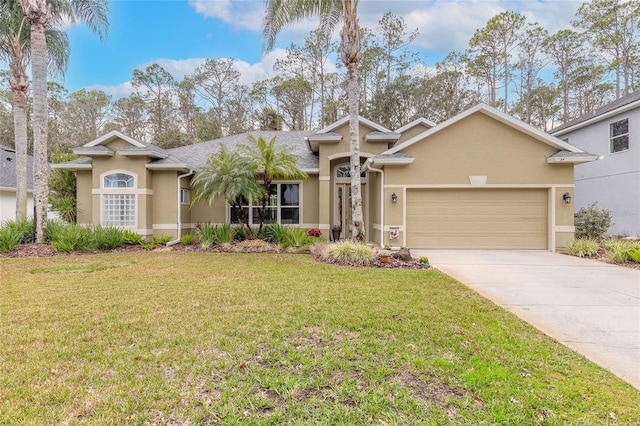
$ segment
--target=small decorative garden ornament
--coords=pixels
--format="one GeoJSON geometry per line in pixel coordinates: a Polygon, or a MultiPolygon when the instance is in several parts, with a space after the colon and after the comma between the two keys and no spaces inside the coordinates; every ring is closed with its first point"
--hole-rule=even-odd
{"type": "Polygon", "coordinates": [[[424,268],[427,269],[430,267],[429,260],[427,256],[421,256],[418,260],[419,264],[424,268]]]}
{"type": "Polygon", "coordinates": [[[388,259],[391,254],[390,250],[384,249],[379,252],[379,258],[381,263],[388,263],[388,259]]]}

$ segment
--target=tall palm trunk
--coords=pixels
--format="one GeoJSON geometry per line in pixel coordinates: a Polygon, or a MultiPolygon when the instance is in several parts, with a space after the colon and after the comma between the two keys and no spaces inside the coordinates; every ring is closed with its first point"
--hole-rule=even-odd
{"type": "Polygon", "coordinates": [[[50,17],[50,7],[45,0],[19,0],[24,13],[31,24],[31,58],[33,89],[33,116],[32,121],[34,140],[34,198],[35,210],[34,215],[36,243],[40,244],[44,242],[44,232],[47,220],[48,194],[47,113],[47,50],[45,34],[46,27],[50,17]]]}
{"type": "Polygon", "coordinates": [[[21,40],[21,35],[23,27],[21,24],[15,37],[12,42],[12,58],[9,65],[11,73],[9,79],[10,86],[12,91],[12,109],[14,121],[14,126],[16,157],[16,219],[21,220],[26,219],[27,215],[28,176],[27,167],[27,150],[28,146],[27,125],[27,105],[28,79],[26,73],[21,40]]]}
{"type": "Polygon", "coordinates": [[[341,48],[342,60],[347,68],[347,89],[349,116],[351,187],[351,201],[353,233],[353,239],[362,242],[366,241],[363,217],[362,202],[359,132],[359,84],[357,67],[361,57],[361,40],[357,16],[357,0],[343,0],[344,25],[341,31],[341,48]]]}

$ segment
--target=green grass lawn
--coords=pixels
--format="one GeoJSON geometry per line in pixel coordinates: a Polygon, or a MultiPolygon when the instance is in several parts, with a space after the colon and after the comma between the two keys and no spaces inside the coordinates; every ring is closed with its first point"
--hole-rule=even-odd
{"type": "Polygon", "coordinates": [[[0,424],[474,424],[640,424],[640,392],[471,291],[440,272],[344,267],[317,263],[303,255],[229,254],[162,252],[137,252],[113,254],[0,260],[0,424]]]}

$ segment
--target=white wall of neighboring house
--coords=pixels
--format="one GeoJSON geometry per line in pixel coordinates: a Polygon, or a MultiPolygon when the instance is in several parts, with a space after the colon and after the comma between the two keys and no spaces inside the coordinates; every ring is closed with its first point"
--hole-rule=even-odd
{"type": "MultiPolygon", "coordinates": [[[[0,224],[10,220],[15,220],[16,202],[16,195],[15,188],[0,188],[0,224]]],[[[27,213],[28,217],[33,217],[33,206],[34,206],[32,194],[29,192],[27,202],[27,213]]]]}
{"type": "Polygon", "coordinates": [[[634,236],[640,235],[640,107],[631,110],[610,116],[591,124],[561,135],[555,135],[562,139],[568,138],[569,143],[591,153],[601,155],[602,159],[594,162],[577,165],[575,169],[575,211],[596,202],[599,207],[611,210],[613,224],[607,233],[611,235],[634,236]],[[610,124],[627,118],[629,122],[629,149],[614,153],[610,153],[610,124]]]}

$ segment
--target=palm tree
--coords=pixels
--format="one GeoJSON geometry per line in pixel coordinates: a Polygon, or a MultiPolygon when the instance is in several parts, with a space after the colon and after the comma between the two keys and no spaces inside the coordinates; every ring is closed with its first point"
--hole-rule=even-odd
{"type": "Polygon", "coordinates": [[[47,218],[48,192],[47,117],[47,47],[46,32],[48,28],[58,28],[63,21],[74,23],[78,21],[84,22],[92,30],[102,38],[106,35],[108,24],[108,5],[107,0],[18,0],[25,16],[30,22],[31,61],[33,93],[33,114],[32,123],[34,138],[34,183],[36,243],[43,243],[47,218]]]}
{"type": "Polygon", "coordinates": [[[347,69],[347,87],[349,118],[351,179],[352,201],[352,219],[354,239],[364,243],[365,237],[363,220],[360,169],[359,124],[358,118],[359,108],[358,65],[361,55],[361,36],[357,16],[358,0],[265,0],[266,13],[263,34],[265,38],[265,50],[271,50],[278,34],[284,27],[316,15],[320,17],[320,30],[325,34],[329,34],[340,20],[344,22],[340,32],[341,40],[341,58],[347,69]]]}
{"type": "MultiPolygon", "coordinates": [[[[27,128],[27,95],[29,84],[26,69],[30,55],[30,24],[23,15],[22,10],[15,2],[3,2],[0,11],[0,57],[9,63],[10,73],[9,81],[12,92],[12,110],[14,121],[14,128],[16,155],[16,219],[25,219],[27,215],[27,149],[28,145],[27,128]]],[[[67,35],[63,32],[51,28],[45,34],[48,46],[50,46],[48,60],[56,72],[63,72],[66,67],[69,51],[69,45],[67,35]]]]}
{"type": "Polygon", "coordinates": [[[262,137],[256,139],[254,135],[249,135],[249,140],[252,144],[242,144],[238,146],[240,154],[247,158],[252,165],[255,176],[262,176],[262,182],[263,193],[260,200],[259,216],[260,220],[258,235],[261,232],[266,216],[267,209],[271,192],[273,180],[280,179],[307,179],[308,175],[297,168],[296,162],[299,157],[290,153],[290,148],[284,145],[276,146],[276,139],[275,137],[268,141],[262,137]]]}
{"type": "Polygon", "coordinates": [[[191,183],[194,196],[191,204],[204,199],[210,206],[217,198],[224,198],[235,211],[239,221],[245,228],[247,235],[253,236],[249,221],[249,215],[242,207],[242,198],[250,203],[255,200],[262,199],[264,189],[258,185],[255,178],[255,169],[252,163],[235,151],[229,151],[223,144],[217,153],[211,154],[207,162],[199,168],[191,183]]]}

